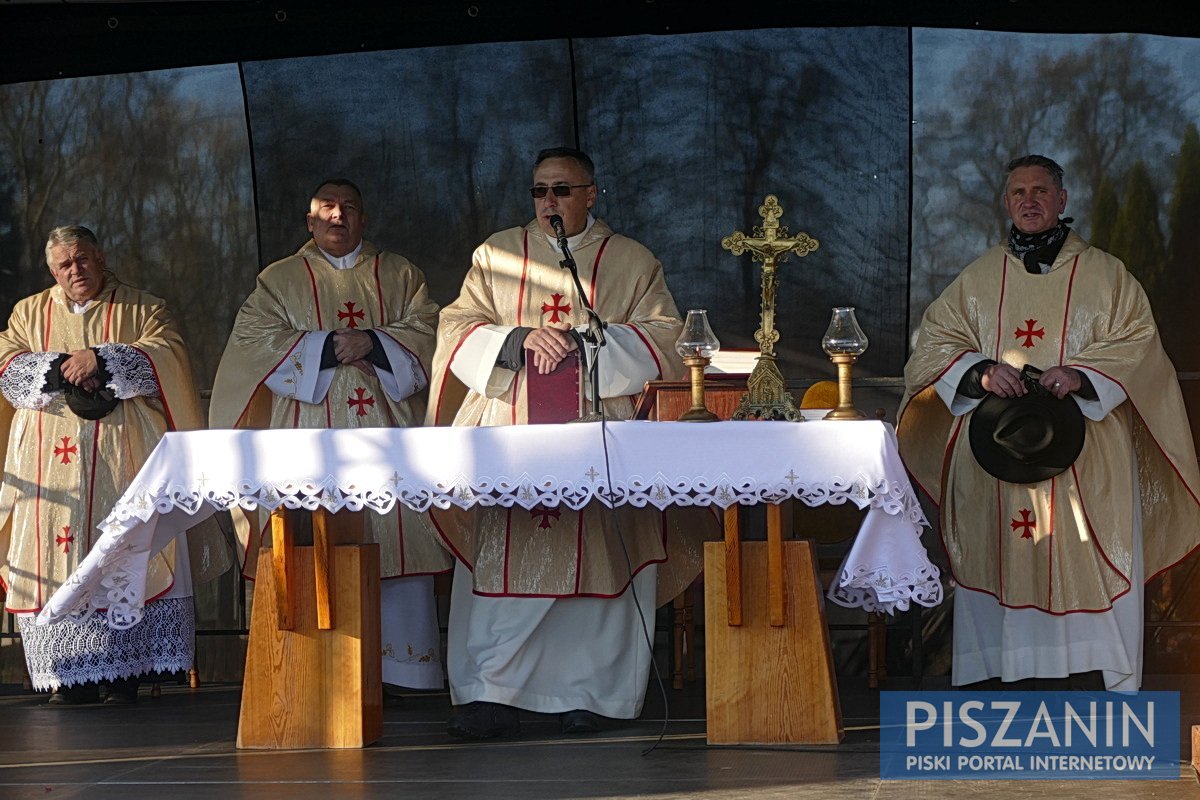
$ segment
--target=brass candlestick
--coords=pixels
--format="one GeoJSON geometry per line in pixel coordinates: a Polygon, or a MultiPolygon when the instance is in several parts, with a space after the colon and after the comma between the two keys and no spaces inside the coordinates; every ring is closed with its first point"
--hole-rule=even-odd
{"type": "Polygon", "coordinates": [[[691,355],[683,358],[684,364],[690,368],[691,396],[692,407],[679,417],[679,421],[692,422],[703,422],[718,421],[720,417],[706,408],[704,368],[710,363],[710,358],[702,355],[691,355]]]}
{"type": "Polygon", "coordinates": [[[837,366],[838,374],[838,403],[837,407],[825,415],[824,419],[832,420],[865,419],[866,415],[854,407],[852,400],[852,367],[858,356],[847,354],[837,354],[830,356],[832,362],[837,366]]]}
{"type": "Polygon", "coordinates": [[[854,407],[852,400],[852,366],[867,348],[868,340],[856,320],[853,307],[835,307],[833,311],[830,324],[822,341],[823,348],[838,369],[838,406],[823,417],[828,420],[851,420],[866,419],[866,415],[854,407]]]}
{"type": "Polygon", "coordinates": [[[712,354],[719,351],[720,344],[707,321],[706,310],[689,310],[681,333],[676,342],[676,350],[690,370],[692,407],[679,417],[679,421],[694,422],[707,422],[720,420],[718,416],[706,408],[705,397],[704,369],[710,362],[712,354]]]}

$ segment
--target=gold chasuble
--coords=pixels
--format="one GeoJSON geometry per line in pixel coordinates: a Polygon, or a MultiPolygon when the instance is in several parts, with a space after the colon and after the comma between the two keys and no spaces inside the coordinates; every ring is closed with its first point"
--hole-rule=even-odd
{"type": "MultiPolygon", "coordinates": [[[[300,360],[299,348],[306,333],[344,328],[373,329],[381,339],[389,339],[413,357],[402,368],[420,372],[407,378],[421,387],[427,385],[428,364],[433,352],[437,307],[428,295],[423,273],[406,259],[364,241],[354,266],[340,271],[331,266],[311,239],[294,255],[269,265],[258,275],[256,287],[240,309],[216,374],[210,410],[211,427],[256,429],[405,427],[422,424],[425,408],[423,389],[397,402],[388,395],[375,372],[368,374],[354,366],[337,364],[328,390],[320,402],[311,403],[273,392],[265,383],[274,372],[284,373],[293,387],[316,376],[304,374],[317,366],[300,360]]],[[[367,540],[380,544],[382,578],[443,572],[453,564],[424,515],[394,508],[388,515],[364,512],[367,540]]],[[[259,546],[270,546],[269,513],[263,510],[233,515],[244,554],[243,573],[253,579],[259,546]]]]}
{"type": "Polygon", "coordinates": [[[1093,247],[1072,231],[1048,274],[1028,274],[1020,260],[998,245],[967,267],[926,311],[905,373],[906,389],[897,430],[902,454],[909,470],[940,507],[941,530],[955,580],[964,587],[989,593],[1010,608],[1035,608],[1052,613],[1104,611],[1135,585],[1174,565],[1200,544],[1200,472],[1175,371],[1162,347],[1144,291],[1119,260],[1093,247]],[[1055,477],[1036,484],[1008,484],[989,475],[976,463],[966,434],[972,413],[952,417],[933,385],[962,356],[973,353],[1020,368],[1027,364],[1043,369],[1061,365],[1090,369],[1120,385],[1128,399],[1098,421],[1087,418],[1084,448],[1073,466],[1055,477]],[[1138,513],[1132,504],[1139,496],[1145,574],[1131,575],[1138,513]]]}
{"type": "MultiPolygon", "coordinates": [[[[0,435],[8,443],[0,504],[0,576],[7,591],[7,609],[14,612],[36,612],[78,566],[100,534],[95,528],[108,514],[166,431],[197,429],[203,422],[186,348],[162,299],[122,283],[106,270],[102,290],[86,310],[76,315],[59,285],[20,301],[12,312],[8,329],[0,333],[0,374],[24,353],[67,352],[108,344],[128,344],[150,360],[159,396],[139,396],[121,400],[111,412],[99,420],[82,419],[68,409],[60,393],[42,408],[15,408],[0,399],[0,435]]],[[[145,598],[152,600],[168,591],[174,582],[175,541],[150,559],[145,598]]]]}
{"type": "MultiPolygon", "coordinates": [[[[702,541],[720,535],[716,517],[710,509],[672,508],[666,512],[622,506],[614,510],[597,503],[577,512],[565,507],[448,509],[430,512],[447,544],[472,572],[475,593],[488,596],[615,597],[623,592],[633,574],[648,564],[658,563],[658,603],[672,599],[696,577],[703,563],[702,541]]],[[[451,369],[472,348],[463,346],[481,327],[541,327],[551,321],[586,327],[587,319],[569,270],[559,267],[560,253],[551,246],[536,221],[496,233],[477,249],[459,297],[441,311],[430,393],[429,424],[471,426],[528,424],[526,372],[493,367],[486,393],[467,389],[451,369]]],[[[618,335],[633,346],[623,353],[650,367],[651,378],[681,379],[684,369],[673,348],[682,325],[659,263],[645,247],[596,220],[573,250],[581,282],[600,318],[609,325],[611,344],[618,335]]],[[[608,398],[602,381],[601,397],[607,419],[630,419],[637,390],[608,398]]],[[[591,392],[584,393],[585,412],[591,410],[591,392]]],[[[616,358],[606,346],[598,359],[616,358]]]]}

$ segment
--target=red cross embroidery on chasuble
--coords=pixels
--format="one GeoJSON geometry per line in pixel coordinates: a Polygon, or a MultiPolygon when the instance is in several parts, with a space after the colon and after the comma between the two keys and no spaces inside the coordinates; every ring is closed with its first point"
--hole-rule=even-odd
{"type": "Polygon", "coordinates": [[[1036,526],[1036,522],[1033,513],[1030,509],[1020,509],[1021,520],[1014,518],[1010,521],[1012,531],[1023,529],[1020,535],[1021,539],[1033,539],[1032,533],[1036,526]]]}
{"type": "Polygon", "coordinates": [[[61,545],[63,549],[63,553],[69,552],[70,544],[74,542],[75,537],[69,533],[70,529],[69,525],[62,527],[63,535],[56,535],[55,540],[57,545],[61,545]]]}
{"type": "Polygon", "coordinates": [[[552,303],[543,303],[541,307],[543,314],[550,312],[551,314],[550,323],[556,323],[560,322],[560,313],[568,315],[571,311],[571,305],[569,302],[562,306],[563,295],[558,293],[553,293],[551,296],[552,303]]]}
{"type": "Polygon", "coordinates": [[[374,398],[366,394],[366,389],[358,386],[355,390],[355,396],[348,397],[347,402],[348,407],[356,407],[356,416],[363,416],[367,415],[366,406],[374,406],[376,402],[374,398]]]}
{"type": "Polygon", "coordinates": [[[79,453],[76,445],[70,443],[70,437],[62,437],[62,445],[54,447],[54,456],[61,456],[61,464],[71,464],[70,455],[79,453]]]}
{"type": "Polygon", "coordinates": [[[542,518],[537,527],[540,529],[548,529],[552,527],[551,517],[556,520],[561,516],[560,510],[556,508],[549,508],[539,505],[530,510],[531,518],[535,518],[539,516],[542,518]]]}
{"type": "Polygon", "coordinates": [[[1034,345],[1034,338],[1044,338],[1045,333],[1043,328],[1034,328],[1038,321],[1034,319],[1029,319],[1025,321],[1025,329],[1018,328],[1014,333],[1015,338],[1024,338],[1023,347],[1031,349],[1034,345]]]}
{"type": "Polygon", "coordinates": [[[358,327],[355,320],[363,320],[365,317],[364,310],[355,308],[356,304],[352,301],[347,301],[344,303],[345,311],[338,311],[337,314],[338,319],[347,321],[345,327],[353,329],[358,327]]]}

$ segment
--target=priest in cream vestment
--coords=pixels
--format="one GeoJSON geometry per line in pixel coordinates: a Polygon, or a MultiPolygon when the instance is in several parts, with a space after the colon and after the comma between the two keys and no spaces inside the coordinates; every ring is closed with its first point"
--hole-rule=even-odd
{"type": "MultiPolygon", "coordinates": [[[[212,428],[357,428],[414,426],[423,423],[429,361],[433,351],[437,306],[429,297],[423,272],[402,256],[381,250],[362,238],[367,219],[358,187],[342,178],[324,182],[314,193],[307,218],[313,237],[295,254],[262,269],[256,287],[240,309],[217,371],[210,411],[212,428]]],[[[367,540],[380,544],[384,684],[421,689],[444,687],[440,632],[434,603],[432,574],[448,570],[452,562],[424,517],[398,505],[386,515],[363,511],[367,540]]],[[[244,574],[253,580],[259,548],[270,543],[268,515],[264,511],[234,516],[245,551],[244,574]]]]}
{"type": "MultiPolygon", "coordinates": [[[[631,719],[640,713],[647,682],[654,609],[686,587],[700,570],[700,540],[717,532],[714,516],[705,509],[683,514],[622,506],[613,511],[595,503],[579,513],[566,509],[487,508],[430,512],[442,535],[457,556],[448,633],[448,671],[455,710],[448,732],[466,739],[515,734],[519,727],[516,709],[561,714],[565,733],[594,730],[592,714],[631,719]]],[[[458,298],[441,312],[428,415],[433,424],[487,426],[527,424],[528,371],[550,369],[568,352],[580,350],[578,332],[586,330],[587,319],[570,272],[558,265],[563,256],[549,218],[559,215],[584,288],[606,327],[607,345],[598,353],[599,391],[607,420],[631,418],[634,398],[648,380],[681,378],[683,368],[673,348],[682,326],[659,263],[643,245],[618,234],[588,212],[597,197],[590,158],[576,150],[556,149],[539,153],[534,174],[535,221],[494,234],[477,249],[458,298]]],[[[584,411],[590,410],[591,387],[583,381],[584,411]]]]}
{"type": "Polygon", "coordinates": [[[56,286],[18,302],[0,339],[0,434],[8,444],[0,499],[0,581],[6,593],[6,610],[17,615],[31,680],[36,689],[53,689],[52,703],[98,702],[100,682],[110,686],[106,702],[134,702],[140,675],[190,669],[194,660],[194,614],[187,546],[174,541],[150,559],[143,621],[126,630],[111,629],[104,614],[94,614],[80,622],[35,625],[33,616],[74,571],[99,536],[97,526],[110,511],[165,432],[201,428],[202,416],[186,349],[164,300],[124,284],[106,267],[105,256],[93,232],[77,225],[52,230],[45,251],[56,286]]]}
{"type": "Polygon", "coordinates": [[[1136,691],[1142,678],[1143,583],[1190,554],[1200,542],[1200,476],[1187,417],[1173,366],[1165,354],[1144,291],[1119,260],[1091,246],[1058,218],[1067,205],[1061,167],[1043,156],[1028,156],[1010,163],[1004,203],[1014,224],[1006,244],[993,247],[967,267],[926,310],[905,372],[906,390],[897,427],[902,454],[915,478],[940,506],[941,530],[955,580],[953,684],[964,685],[995,678],[1007,682],[1101,671],[1106,689],[1136,691]],[[1082,453],[1066,471],[1037,483],[1006,483],[987,473],[974,458],[967,431],[974,409],[989,392],[1005,398],[1025,393],[1016,373],[1027,364],[1044,370],[1038,382],[1057,397],[1074,399],[1086,420],[1082,453]]]}

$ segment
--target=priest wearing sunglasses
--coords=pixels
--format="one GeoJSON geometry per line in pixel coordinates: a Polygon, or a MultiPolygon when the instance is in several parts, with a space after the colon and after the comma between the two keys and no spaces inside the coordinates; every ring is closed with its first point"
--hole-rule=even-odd
{"type": "MultiPolygon", "coordinates": [[[[561,730],[569,735],[597,730],[603,717],[629,719],[641,713],[651,658],[644,631],[653,632],[655,606],[679,593],[699,571],[697,539],[716,533],[715,518],[696,508],[698,518],[626,507],[610,510],[594,504],[576,513],[562,506],[533,514],[519,507],[432,511],[432,518],[456,558],[448,632],[448,670],[454,709],[447,732],[456,737],[481,739],[517,734],[520,709],[560,715],[561,730]]],[[[644,245],[619,234],[592,213],[598,198],[593,161],[573,148],[553,148],[537,154],[532,179],[533,221],[496,233],[477,249],[459,297],[441,312],[431,380],[429,423],[477,426],[528,424],[530,373],[550,374],[572,353],[580,353],[583,411],[602,411],[606,420],[630,419],[635,397],[650,379],[680,379],[684,370],[672,348],[682,325],[659,262],[644,245]],[[587,341],[588,316],[570,269],[563,268],[563,243],[575,262],[580,286],[602,321],[605,344],[597,353],[587,341]],[[593,409],[589,364],[597,358],[597,388],[601,409],[593,409]]]]}

